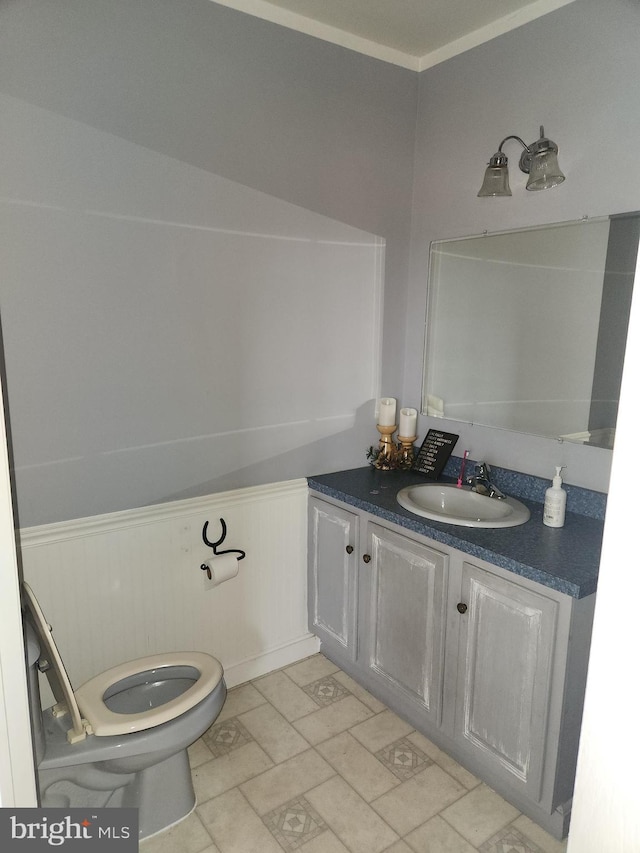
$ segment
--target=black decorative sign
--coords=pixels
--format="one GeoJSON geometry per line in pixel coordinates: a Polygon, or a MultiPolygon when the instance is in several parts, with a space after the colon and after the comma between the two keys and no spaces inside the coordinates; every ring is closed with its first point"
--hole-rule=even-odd
{"type": "Polygon", "coordinates": [[[412,469],[424,474],[431,479],[438,479],[448,460],[459,437],[458,435],[436,430],[430,428],[417,455],[412,469]]]}

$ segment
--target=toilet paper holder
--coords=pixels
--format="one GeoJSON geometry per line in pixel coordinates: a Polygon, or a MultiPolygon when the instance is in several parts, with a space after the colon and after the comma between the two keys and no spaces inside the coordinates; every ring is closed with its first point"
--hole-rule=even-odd
{"type": "MultiPolygon", "coordinates": [[[[223,518],[219,519],[221,525],[222,531],[220,538],[215,542],[211,542],[207,537],[207,530],[209,522],[207,521],[203,525],[202,537],[205,544],[213,549],[213,553],[216,557],[222,554],[234,553],[239,555],[237,559],[240,560],[244,559],[246,555],[245,551],[238,549],[229,549],[222,551],[217,549],[225,541],[227,530],[227,526],[223,518]]],[[[207,577],[211,580],[211,568],[205,563],[201,563],[200,569],[207,572],[207,577]]]]}

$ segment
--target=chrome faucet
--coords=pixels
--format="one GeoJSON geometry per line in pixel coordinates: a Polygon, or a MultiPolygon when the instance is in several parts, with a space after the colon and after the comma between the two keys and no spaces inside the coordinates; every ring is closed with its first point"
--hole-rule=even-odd
{"type": "Polygon", "coordinates": [[[471,490],[483,495],[501,500],[506,497],[491,481],[491,469],[487,462],[480,462],[475,465],[475,472],[474,476],[467,478],[466,483],[471,486],[471,490]]]}

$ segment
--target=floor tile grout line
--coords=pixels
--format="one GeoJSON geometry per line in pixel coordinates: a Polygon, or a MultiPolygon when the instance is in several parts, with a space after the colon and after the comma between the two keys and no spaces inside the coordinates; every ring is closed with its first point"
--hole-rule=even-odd
{"type": "MultiPolygon", "coordinates": [[[[258,740],[249,732],[249,734],[252,740],[267,756],[273,763],[273,767],[276,767],[283,763],[289,759],[284,759],[283,761],[277,762],[270,756],[268,752],[263,748],[258,740]]],[[[268,698],[263,696],[263,694],[259,694],[262,695],[265,701],[256,707],[261,707],[266,704],[270,706],[275,712],[282,716],[285,721],[294,728],[291,721],[288,720],[268,698]]],[[[198,768],[191,768],[192,773],[194,769],[198,769],[208,764],[212,761],[216,761],[218,758],[222,758],[231,753],[226,753],[220,756],[216,756],[211,753],[211,758],[199,765],[198,764],[198,768]]],[[[302,751],[304,752],[310,749],[315,749],[315,745],[309,742],[309,741],[301,732],[297,732],[297,728],[296,731],[304,742],[307,744],[308,749],[302,751]]],[[[256,710],[254,709],[248,709],[246,712],[244,711],[237,714],[231,717],[226,718],[221,722],[227,723],[231,720],[237,720],[243,713],[247,713],[251,710],[256,710]]],[[[274,768],[269,768],[266,770],[261,772],[250,778],[252,779],[262,775],[263,772],[267,772],[274,768]]],[[[210,728],[210,729],[219,724],[215,721],[210,728]]],[[[204,802],[207,802],[209,801],[219,795],[215,795],[204,802]]],[[[202,739],[206,735],[206,731],[201,737],[202,739]]],[[[209,749],[206,743],[204,745],[209,749]]],[[[251,680],[248,684],[252,684],[251,680]]],[[[292,684],[294,683],[290,678],[292,684]]],[[[243,781],[250,781],[248,779],[243,781]]],[[[322,710],[319,707],[318,710],[322,710]]],[[[315,711],[310,713],[316,713],[315,711]]],[[[303,753],[297,753],[298,755],[303,753]]],[[[229,790],[234,790],[232,789],[226,789],[229,790]]],[[[233,752],[234,750],[229,751],[233,752]]]]}
{"type": "MultiPolygon", "coordinates": [[[[362,796],[344,776],[340,772],[329,759],[325,758],[317,749],[316,747],[323,743],[325,743],[328,741],[341,734],[347,733],[351,734],[351,730],[361,724],[361,722],[367,722],[371,720],[388,710],[386,707],[383,711],[376,712],[372,712],[372,716],[368,718],[364,721],[359,722],[348,728],[331,736],[320,742],[316,744],[312,744],[308,742],[306,738],[302,735],[301,736],[304,741],[308,744],[310,750],[312,750],[322,759],[334,770],[334,775],[328,778],[333,778],[337,775],[349,788],[353,793],[357,796],[367,805],[372,808],[381,821],[393,832],[400,838],[405,838],[402,836],[387,822],[383,816],[379,814],[377,810],[375,809],[373,804],[383,796],[386,794],[382,794],[370,801],[365,800],[362,796]]],[[[240,789],[240,785],[258,778],[265,773],[266,773],[284,763],[290,759],[285,759],[279,762],[276,762],[271,759],[273,762],[273,767],[266,770],[262,771],[255,776],[250,777],[250,779],[245,780],[241,783],[235,787],[247,802],[249,802],[247,798],[244,794],[240,789]]],[[[351,735],[362,748],[377,761],[379,762],[381,767],[385,766],[379,759],[375,753],[374,753],[367,747],[363,744],[356,738],[352,735],[351,735]]],[[[270,701],[270,700],[265,697],[265,703],[262,704],[267,704],[271,706],[276,712],[283,716],[274,705],[270,701]]],[[[461,792],[460,797],[453,801],[456,802],[468,793],[470,792],[467,788],[461,792]]],[[[429,757],[427,756],[432,764],[436,764],[442,772],[448,772],[441,767],[429,757]]],[[[237,715],[234,717],[228,718],[223,722],[228,722],[228,720],[235,719],[240,716],[244,713],[249,713],[247,711],[237,715]]],[[[404,834],[407,835],[414,831],[415,829],[419,829],[424,824],[420,824],[416,827],[415,827],[407,833],[404,834]]],[[[402,736],[404,737],[408,737],[408,735],[413,734],[417,730],[413,729],[409,732],[402,736]]],[[[255,809],[251,806],[253,810],[261,820],[263,825],[267,826],[266,825],[260,816],[255,809]]],[[[257,740],[251,735],[254,742],[262,749],[264,749],[257,740]]],[[[333,833],[338,837],[339,836],[330,824],[327,824],[333,833]]],[[[402,738],[396,738],[387,744],[384,746],[389,746],[397,740],[402,738]]],[[[454,831],[458,832],[457,831],[447,820],[447,822],[451,827],[454,831]]],[[[399,780],[399,784],[403,784],[403,781],[409,781],[407,780],[399,780]]],[[[433,817],[436,817],[433,815],[424,822],[425,823],[433,817]]],[[[212,760],[216,760],[217,756],[212,756],[212,760]]],[[[299,796],[304,796],[308,792],[304,792],[299,796]]],[[[331,704],[338,704],[340,700],[337,700],[337,702],[331,704]]],[[[442,812],[437,812],[436,814],[440,815],[442,812]]],[[[309,791],[314,790],[310,787],[309,791]]],[[[311,714],[316,713],[314,710],[311,714]]],[[[235,790],[233,788],[227,790],[235,790]]],[[[339,839],[343,842],[344,843],[343,839],[339,839]]],[[[286,721],[290,724],[292,722],[286,721]]],[[[451,775],[447,773],[448,777],[451,775]]],[[[316,785],[314,788],[320,786],[316,785]]],[[[209,799],[216,799],[213,797],[209,799]]],[[[452,776],[451,778],[456,781],[452,776]]],[[[317,709],[321,711],[321,708],[317,709]]],[[[304,716],[310,716],[309,714],[304,716]]],[[[284,803],[280,804],[284,806],[284,803]]],[[[352,693],[348,695],[353,695],[352,693]]],[[[341,698],[346,698],[345,696],[341,698]]],[[[299,755],[303,753],[298,753],[299,755]]],[[[222,755],[218,757],[223,757],[222,755]]],[[[291,756],[292,758],[296,756],[291,756]]],[[[464,788],[466,786],[461,786],[464,788]]],[[[389,790],[394,790],[393,788],[389,790]]],[[[388,791],[384,793],[389,793],[388,791]]],[[[275,836],[273,836],[276,841],[275,836]]],[[[448,806],[443,807],[447,808],[448,806]]],[[[395,786],[396,788],[399,786],[395,786]]],[[[447,805],[451,805],[451,803],[447,805]]],[[[257,707],[263,707],[262,706],[257,707]]],[[[328,780],[323,781],[329,781],[328,780]]],[[[215,844],[215,838],[214,841],[215,844]]],[[[209,762],[204,762],[207,763],[209,762]]],[[[412,778],[414,777],[409,777],[412,778]]],[[[319,783],[322,784],[324,783],[319,783]]]]}
{"type": "MultiPolygon", "coordinates": [[[[479,851],[479,847],[475,847],[451,822],[443,813],[449,806],[445,806],[438,814],[440,818],[446,822],[448,826],[452,829],[471,846],[472,846],[474,850],[479,851]]],[[[484,844],[520,817],[520,812],[517,816],[496,830],[486,839],[481,843],[484,844]]],[[[453,805],[454,803],[459,801],[459,799],[448,805],[453,805]]]]}
{"type": "MultiPolygon", "coordinates": [[[[364,802],[374,810],[376,814],[384,824],[402,840],[405,840],[407,836],[421,827],[430,820],[439,815],[461,838],[464,838],[452,824],[443,817],[442,812],[452,805],[460,800],[478,787],[476,784],[472,789],[467,789],[466,786],[456,780],[447,770],[440,765],[429,756],[427,756],[430,762],[429,766],[435,765],[455,783],[461,786],[462,789],[459,796],[450,803],[449,803],[422,823],[402,835],[389,824],[385,819],[374,807],[374,803],[381,799],[384,796],[397,788],[397,786],[384,794],[381,795],[368,802],[357,792],[353,786],[334,766],[329,759],[325,758],[325,759],[336,772],[337,774],[348,787],[364,802]]],[[[379,761],[378,756],[352,735],[357,742],[374,758],[379,761]]],[[[362,724],[361,723],[357,723],[337,734],[351,733],[352,729],[362,724]]],[[[384,710],[373,714],[373,716],[362,722],[368,722],[386,711],[391,709],[385,708],[384,710]]],[[[339,735],[334,735],[315,745],[316,747],[339,735]]],[[[417,729],[413,729],[401,737],[407,737],[413,733],[417,733],[417,729]]],[[[403,738],[397,738],[384,745],[388,747],[396,741],[403,738]]],[[[510,824],[505,824],[504,826],[497,830],[495,834],[503,829],[510,824]]],[[[400,780],[400,785],[405,781],[410,781],[408,780],[400,780]]],[[[513,820],[515,821],[521,815],[517,815],[513,820]]],[[[470,841],[469,843],[466,838],[464,840],[472,846],[470,841]]],[[[384,767],[384,763],[380,762],[381,766],[384,767]]],[[[340,841],[344,844],[342,837],[340,841]]],[[[482,784],[480,779],[479,784],[482,784]]],[[[472,849],[477,850],[477,847],[472,849]]]]}
{"type": "MultiPolygon", "coordinates": [[[[211,797],[203,803],[196,803],[196,813],[213,845],[217,846],[217,842],[198,813],[199,808],[217,797],[232,791],[237,791],[248,805],[251,810],[258,818],[260,822],[267,830],[278,846],[287,853],[290,848],[285,848],[273,834],[262,818],[243,792],[241,786],[259,778],[272,770],[282,766],[288,761],[306,753],[312,751],[315,757],[325,762],[332,772],[330,776],[307,790],[297,793],[288,799],[306,798],[308,794],[327,782],[337,777],[357,797],[376,814],[379,820],[398,838],[403,840],[412,850],[416,849],[406,841],[407,837],[422,827],[437,816],[458,836],[468,843],[471,849],[479,853],[479,847],[475,847],[444,814],[448,808],[461,800],[466,796],[477,790],[483,783],[481,779],[471,788],[458,779],[437,761],[426,754],[431,764],[436,766],[462,788],[456,799],[444,806],[422,823],[403,834],[393,828],[383,816],[375,809],[374,804],[387,794],[397,789],[398,785],[386,792],[375,797],[371,801],[367,801],[342,774],[333,761],[323,755],[318,748],[329,741],[343,734],[349,734],[367,754],[375,758],[378,763],[384,768],[384,764],[374,752],[353,734],[353,730],[359,726],[374,720],[385,712],[395,713],[386,706],[376,711],[344,685],[347,694],[333,701],[323,705],[318,704],[310,693],[306,693],[304,687],[324,679],[334,678],[343,671],[338,668],[319,677],[314,677],[304,684],[299,684],[290,677],[286,670],[296,666],[303,662],[294,663],[273,672],[283,672],[289,682],[308,696],[319,707],[293,720],[288,719],[274,704],[274,703],[257,688],[254,680],[244,683],[254,687],[262,699],[258,707],[268,705],[278,714],[283,717],[287,724],[292,727],[307,745],[307,749],[276,762],[269,754],[265,753],[272,763],[271,767],[262,770],[256,774],[240,782],[236,785],[211,797]],[[337,705],[348,696],[352,696],[366,708],[370,716],[347,727],[329,735],[316,743],[312,743],[300,732],[296,728],[294,724],[299,720],[305,719],[332,705],[337,705]]],[[[492,833],[487,839],[483,840],[482,845],[487,844],[494,837],[500,833],[511,828],[515,831],[536,849],[540,847],[535,839],[515,825],[522,816],[522,813],[518,813],[492,833]]],[[[320,815],[328,830],[339,839],[346,849],[353,853],[352,849],[335,829],[332,824],[320,815]]],[[[392,739],[386,746],[390,746],[396,740],[416,734],[421,734],[417,730],[412,728],[410,732],[404,734],[399,738],[392,739]]],[[[214,761],[219,757],[212,754],[210,758],[195,768],[191,768],[191,772],[209,764],[210,761],[214,761]]],[[[269,810],[267,814],[276,809],[285,805],[290,800],[286,799],[283,803],[269,810]]],[[[234,715],[237,718],[253,709],[249,708],[234,715]]],[[[412,776],[405,780],[396,777],[399,785],[415,777],[412,776]]],[[[259,741],[251,735],[252,739],[260,749],[264,750],[259,741]]],[[[386,851],[390,850],[399,842],[395,840],[386,851]]],[[[274,673],[269,673],[256,680],[261,680],[274,673]]],[[[209,749],[205,743],[205,747],[210,754],[209,749]]],[[[488,790],[494,790],[487,785],[488,790]]],[[[316,657],[312,655],[308,659],[316,657]]],[[[419,745],[413,744],[419,749],[419,745]]]]}
{"type": "MultiPolygon", "coordinates": [[[[374,716],[383,712],[374,712],[360,700],[353,693],[349,692],[347,696],[339,697],[341,698],[325,705],[319,705],[313,710],[308,713],[289,721],[291,724],[296,723],[311,716],[321,710],[338,705],[341,702],[350,697],[355,699],[374,716]]],[[[308,697],[314,701],[312,697],[308,697]]],[[[354,724],[358,726],[358,723],[354,724]]]]}
{"type": "MultiPolygon", "coordinates": [[[[270,705],[270,706],[287,724],[293,728],[302,740],[307,744],[308,748],[313,748],[314,746],[305,736],[294,727],[292,722],[287,719],[274,705],[267,700],[266,704],[270,705]]],[[[284,759],[283,761],[277,762],[271,757],[265,748],[259,742],[256,738],[255,739],[249,730],[249,733],[253,739],[264,752],[269,756],[276,766],[289,759],[284,759]]],[[[257,707],[262,707],[261,705],[257,707]]],[[[250,710],[255,710],[254,708],[250,710]]],[[[244,713],[249,713],[248,711],[244,713]]],[[[233,717],[229,719],[234,719],[233,717]]],[[[295,754],[300,754],[299,752],[295,754]]],[[[289,757],[294,757],[293,755],[289,757]]]]}
{"type": "MultiPolygon", "coordinates": [[[[248,798],[241,789],[241,786],[244,782],[230,790],[237,790],[264,827],[265,827],[274,840],[281,848],[286,853],[290,853],[282,845],[274,835],[264,821],[264,816],[260,815],[248,798]]],[[[306,801],[306,794],[333,778],[340,774],[334,773],[332,776],[320,783],[307,790],[290,797],[282,803],[268,810],[265,814],[269,814],[275,810],[284,806],[293,799],[304,798],[306,801]]],[[[339,837],[335,831],[325,819],[324,817],[320,816],[328,829],[337,837],[339,837]]],[[[257,776],[252,778],[252,780],[246,780],[247,782],[260,777],[258,776],[263,775],[262,773],[257,776]]],[[[263,773],[266,773],[275,768],[271,768],[263,773]]],[[[212,843],[217,844],[214,838],[212,843]]],[[[340,839],[343,844],[345,843],[340,839]]]]}
{"type": "MultiPolygon", "coordinates": [[[[332,833],[347,850],[351,853],[357,853],[353,849],[334,827],[323,817],[323,819],[332,833]]],[[[333,777],[329,777],[330,779],[338,777],[361,799],[368,805],[370,805],[361,796],[340,773],[336,772],[333,777]]],[[[376,814],[382,822],[386,825],[389,830],[399,837],[391,846],[392,847],[399,842],[402,838],[399,833],[395,830],[376,812],[376,814]]],[[[316,788],[325,783],[324,782],[316,786],[316,788]]],[[[309,792],[315,789],[311,788],[309,792]]],[[[325,782],[330,780],[328,778],[325,782]]]]}
{"type": "Polygon", "coordinates": [[[198,853],[204,853],[210,845],[214,845],[217,851],[219,849],[216,842],[204,821],[198,813],[198,808],[199,804],[196,799],[196,803],[192,814],[195,814],[208,836],[210,840],[211,844],[204,848],[198,853]]]}
{"type": "MultiPolygon", "coordinates": [[[[385,825],[388,829],[398,837],[396,841],[395,840],[391,846],[393,846],[398,843],[398,841],[403,839],[399,832],[392,827],[386,820],[383,816],[379,814],[376,810],[372,808],[372,804],[366,801],[362,796],[344,776],[337,770],[334,775],[340,778],[341,780],[363,803],[374,811],[376,815],[385,825]]],[[[353,853],[353,852],[346,842],[334,828],[328,823],[334,835],[339,838],[340,842],[348,849],[353,853]]],[[[313,787],[320,787],[325,782],[313,787]]],[[[309,792],[315,789],[311,788],[309,792]]],[[[323,759],[324,757],[320,754],[323,759]]]]}
{"type": "MultiPolygon", "coordinates": [[[[303,738],[307,744],[307,748],[301,752],[277,762],[272,759],[273,766],[259,771],[257,774],[246,779],[239,783],[235,786],[224,791],[214,795],[201,803],[197,803],[197,807],[201,806],[222,795],[237,788],[246,800],[247,799],[246,795],[241,790],[241,786],[255,780],[281,766],[288,761],[310,752],[312,752],[322,761],[323,761],[329,765],[333,771],[333,774],[323,781],[327,781],[335,776],[341,776],[341,775],[330,762],[325,759],[312,743],[311,744],[303,738]]],[[[214,756],[208,761],[192,769],[198,769],[211,761],[215,761],[219,758],[226,757],[224,756],[214,756]]],[[[259,742],[252,737],[252,739],[262,750],[263,748],[259,742]]],[[[300,794],[302,797],[307,792],[305,791],[300,794]]],[[[319,785],[314,785],[309,791],[318,786],[319,785]]],[[[260,818],[260,816],[255,809],[253,809],[260,818]]],[[[235,718],[227,718],[231,719],[235,718]]]]}
{"type": "MultiPolygon", "coordinates": [[[[228,789],[217,796],[222,796],[230,794],[233,792],[237,792],[238,795],[241,796],[245,803],[248,807],[255,815],[263,826],[270,832],[268,828],[264,823],[261,817],[254,808],[248,799],[240,789],[240,785],[237,785],[232,788],[228,789]]],[[[219,846],[215,838],[212,835],[212,840],[215,845],[219,846]]],[[[275,837],[270,833],[278,845],[284,850],[275,837]]],[[[217,797],[212,797],[208,802],[209,802],[217,797]]]]}
{"type": "MultiPolygon", "coordinates": [[[[515,830],[521,835],[531,844],[541,849],[539,845],[529,836],[525,830],[521,829],[515,825],[520,818],[525,817],[524,813],[520,813],[503,827],[498,832],[511,827],[515,830]]],[[[555,839],[558,844],[562,845],[564,840],[566,848],[566,839],[559,841],[555,839]]]]}
{"type": "MultiPolygon", "coordinates": [[[[288,666],[269,673],[254,680],[245,683],[250,684],[264,697],[264,700],[272,704],[268,697],[263,693],[257,685],[257,683],[276,673],[281,673],[285,675],[292,685],[300,690],[313,701],[315,702],[315,699],[307,694],[304,688],[321,680],[334,677],[336,673],[341,672],[339,668],[333,672],[317,678],[313,678],[308,682],[304,684],[299,684],[292,679],[287,673],[287,669],[292,667],[292,665],[286,665],[288,666]]],[[[323,705],[316,702],[318,709],[322,709],[336,703],[349,696],[354,698],[375,715],[382,712],[375,712],[370,708],[366,704],[347,688],[342,685],[343,689],[347,690],[347,696],[342,697],[334,702],[323,705]]],[[[314,710],[293,720],[288,721],[292,723],[311,715],[317,711],[314,710]]]]}
{"type": "MultiPolygon", "coordinates": [[[[231,720],[237,720],[242,724],[239,718],[242,715],[258,708],[262,708],[264,704],[269,705],[288,725],[292,727],[301,738],[308,746],[309,748],[313,748],[314,744],[310,743],[306,737],[294,727],[292,721],[288,720],[272,703],[267,700],[263,704],[247,711],[234,716],[226,718],[223,722],[228,722],[231,720]]],[[[271,759],[276,765],[283,762],[275,762],[264,747],[260,743],[251,733],[247,728],[247,730],[251,738],[271,759]]]]}
{"type": "MultiPolygon", "coordinates": [[[[352,792],[368,806],[371,807],[371,803],[366,801],[343,775],[335,768],[333,764],[320,753],[316,748],[318,744],[314,745],[310,745],[310,749],[322,760],[323,760],[333,769],[334,773],[326,779],[309,789],[294,796],[303,797],[306,799],[306,795],[327,782],[331,779],[338,777],[352,792]]],[[[259,778],[260,776],[265,774],[284,763],[290,759],[285,759],[285,761],[280,762],[277,764],[274,763],[274,767],[263,771],[250,779],[248,779],[233,788],[228,790],[238,789],[238,791],[248,803],[254,812],[264,825],[278,844],[281,844],[270,831],[264,822],[264,820],[250,802],[245,794],[241,791],[241,785],[259,778]]],[[[334,836],[338,838],[343,845],[352,853],[354,853],[352,849],[340,835],[336,829],[331,824],[326,818],[322,817],[323,820],[334,836]]],[[[397,831],[393,829],[386,820],[373,809],[374,812],[390,831],[397,835],[400,841],[403,837],[397,831]]],[[[288,800],[273,808],[276,808],[284,806],[288,800]]],[[[364,746],[363,747],[370,755],[374,755],[364,746]]],[[[341,734],[349,730],[345,730],[337,734],[341,734]]],[[[328,740],[332,739],[331,737],[326,739],[328,740]]],[[[271,809],[268,811],[272,811],[275,809],[271,809]]],[[[367,719],[374,719],[371,717],[367,719]]]]}
{"type": "MultiPolygon", "coordinates": [[[[335,773],[341,777],[354,790],[353,786],[344,776],[329,757],[323,755],[318,751],[319,756],[330,765],[334,769],[335,773]]],[[[335,737],[345,734],[350,734],[354,741],[366,751],[370,755],[377,760],[382,768],[387,769],[383,763],[378,759],[376,755],[372,753],[351,735],[350,730],[347,729],[334,736],[335,737]]],[[[367,800],[360,794],[356,791],[361,798],[370,806],[376,799],[378,799],[385,794],[382,794],[372,800],[367,800]]],[[[330,737],[327,741],[323,741],[316,745],[316,751],[318,746],[328,742],[328,740],[334,739],[330,737]]],[[[398,785],[393,786],[397,788],[399,784],[402,784],[402,780],[398,779],[398,785]]],[[[384,793],[389,793],[392,789],[384,793]]]]}
{"type": "MultiPolygon", "coordinates": [[[[242,792],[239,785],[235,788],[243,798],[249,807],[257,817],[260,822],[274,839],[279,846],[284,850],[286,850],[282,846],[278,840],[269,829],[269,828],[265,823],[262,816],[258,814],[257,810],[253,806],[246,795],[242,792]]],[[[259,777],[251,777],[255,779],[259,777]]]]}

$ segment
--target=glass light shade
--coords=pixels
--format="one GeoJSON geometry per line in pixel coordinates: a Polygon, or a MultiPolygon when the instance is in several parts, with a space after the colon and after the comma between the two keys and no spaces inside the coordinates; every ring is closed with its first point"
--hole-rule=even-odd
{"type": "Polygon", "coordinates": [[[489,197],[512,196],[509,184],[508,169],[507,164],[493,165],[491,162],[486,169],[482,186],[478,193],[478,197],[489,197]]]}
{"type": "Polygon", "coordinates": [[[531,159],[529,178],[526,185],[527,190],[535,191],[547,189],[557,186],[565,180],[565,177],[559,168],[556,151],[551,148],[548,148],[533,155],[531,159]]]}

